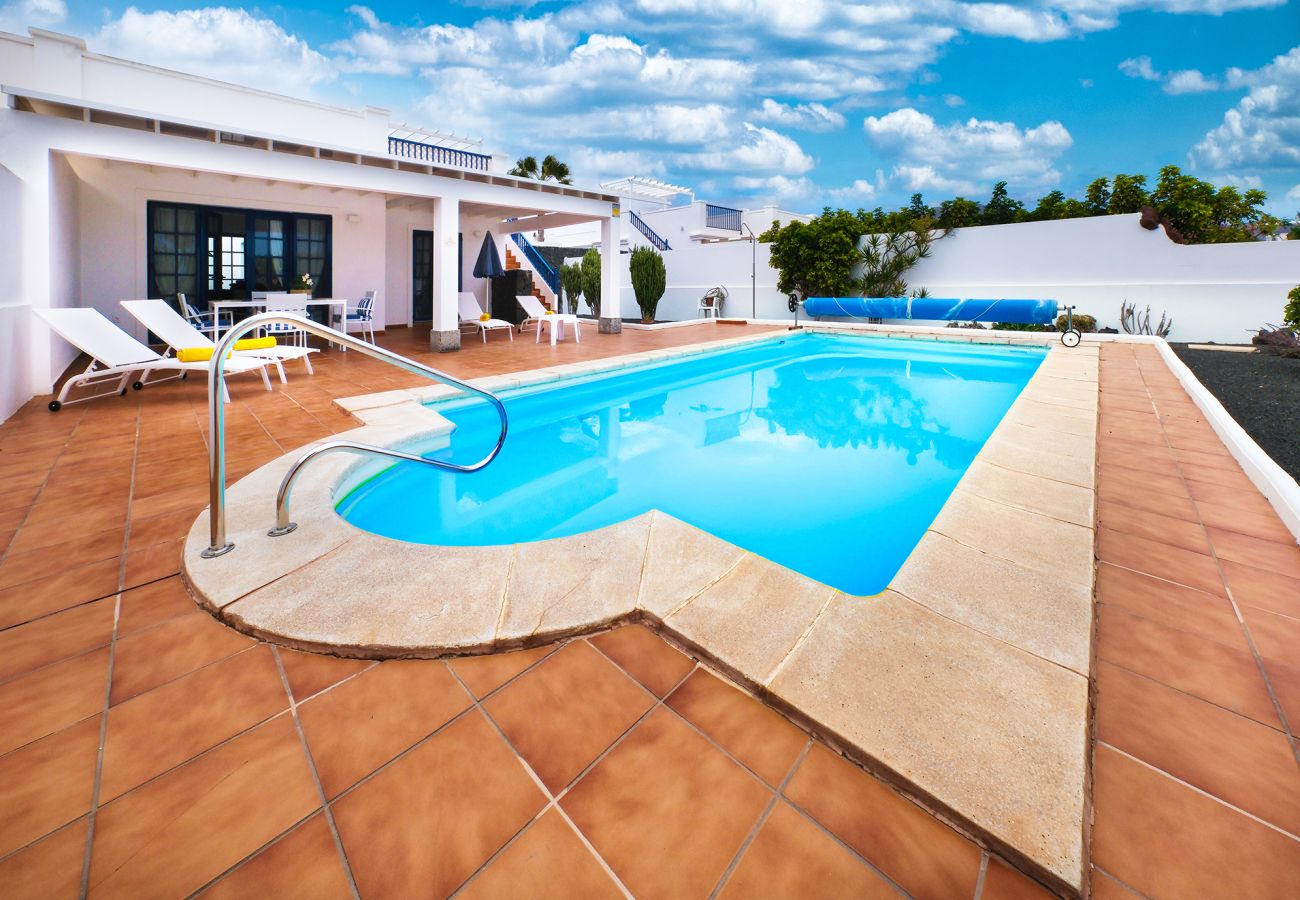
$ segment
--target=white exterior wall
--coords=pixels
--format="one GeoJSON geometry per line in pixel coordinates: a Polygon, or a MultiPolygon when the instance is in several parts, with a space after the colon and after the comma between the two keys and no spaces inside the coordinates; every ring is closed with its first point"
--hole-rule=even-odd
{"type": "Polygon", "coordinates": [[[1096,316],[1099,327],[1119,327],[1120,303],[1126,300],[1151,307],[1153,324],[1164,310],[1175,319],[1170,340],[1244,343],[1265,322],[1279,323],[1286,293],[1300,281],[1300,242],[1254,242],[1208,245],[1178,245],[1169,240],[1162,230],[1148,231],[1138,226],[1138,214],[961,229],[934,244],[933,255],[913,268],[906,279],[913,289],[924,287],[935,297],[986,298],[1045,298],[1078,305],[1078,312],[1096,316]]]}
{"type": "MultiPolygon", "coordinates": [[[[730,294],[721,311],[727,317],[749,317],[755,305],[751,300],[751,246],[756,262],[756,303],[757,319],[791,318],[786,306],[787,298],[776,290],[777,273],[769,264],[770,245],[762,243],[751,244],[748,240],[726,242],[684,244],[662,254],[665,263],[667,288],[655,315],[660,320],[684,320],[698,318],[700,298],[713,287],[723,285],[730,294]]],[[[622,254],[619,262],[622,316],[637,317],[639,313],[630,279],[630,255],[622,254]]]]}
{"type": "Polygon", "coordinates": [[[71,163],[80,179],[80,300],[74,292],[70,305],[93,306],[139,338],[144,338],[143,328],[120,308],[119,300],[147,297],[147,204],[148,200],[329,215],[332,220],[332,296],[355,300],[371,289],[377,290],[381,321],[385,302],[385,212],[383,196],[277,182],[272,183],[185,171],[109,163],[103,160],[78,158],[71,163]],[[359,222],[348,222],[349,215],[359,217],[359,222]]]}

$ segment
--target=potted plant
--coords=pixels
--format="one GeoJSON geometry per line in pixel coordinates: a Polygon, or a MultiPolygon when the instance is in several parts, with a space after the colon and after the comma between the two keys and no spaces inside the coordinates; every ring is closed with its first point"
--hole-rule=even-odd
{"type": "Polygon", "coordinates": [[[666,288],[666,271],[664,262],[660,253],[652,247],[643,246],[632,249],[630,259],[630,276],[637,303],[641,311],[643,324],[652,324],[655,320],[655,313],[666,288]]]}
{"type": "Polygon", "coordinates": [[[309,273],[303,273],[294,281],[289,293],[294,294],[312,294],[314,289],[314,281],[309,273]]]}

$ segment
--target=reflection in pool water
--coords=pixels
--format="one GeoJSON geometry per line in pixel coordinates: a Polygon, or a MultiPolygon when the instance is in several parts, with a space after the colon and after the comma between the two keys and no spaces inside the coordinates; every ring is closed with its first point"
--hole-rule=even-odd
{"type": "MultiPolygon", "coordinates": [[[[1040,350],[807,334],[567,385],[505,394],[511,432],[497,460],[477,474],[453,475],[401,463],[353,491],[340,505],[340,512],[356,526],[391,537],[433,544],[482,545],[538,540],[585,532],[656,509],[850,594],[873,594],[886,586],[1043,357],[1040,350]]],[[[450,447],[434,455],[459,461],[477,458],[495,438],[496,416],[480,402],[459,402],[436,407],[457,425],[450,447]]]]}

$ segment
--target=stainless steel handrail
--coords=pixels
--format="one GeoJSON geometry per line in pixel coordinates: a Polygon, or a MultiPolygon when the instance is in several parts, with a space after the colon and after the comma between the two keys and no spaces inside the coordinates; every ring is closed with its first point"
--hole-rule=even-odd
{"type": "Polygon", "coordinates": [[[433,368],[297,315],[269,312],[254,315],[235,325],[219,343],[212,356],[209,375],[210,544],[200,555],[204,558],[214,558],[230,551],[235,545],[226,540],[225,504],[225,413],[221,390],[224,378],[224,363],[235,342],[254,330],[268,324],[288,324],[402,369],[481,396],[493,405],[500,419],[501,429],[495,445],[484,458],[470,465],[458,465],[389,449],[345,440],[330,441],[310,449],[296,461],[282,481],[276,497],[276,527],[267,533],[276,536],[289,533],[297,526],[289,520],[289,502],[293,484],[303,467],[318,456],[336,450],[348,450],[423,464],[448,471],[467,473],[477,471],[489,464],[500,452],[508,431],[507,415],[501,401],[492,393],[433,368]]]}

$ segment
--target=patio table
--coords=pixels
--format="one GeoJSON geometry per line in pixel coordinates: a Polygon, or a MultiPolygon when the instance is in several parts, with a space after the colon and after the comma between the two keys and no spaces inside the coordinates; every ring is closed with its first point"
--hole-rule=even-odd
{"type": "MultiPolygon", "coordinates": [[[[264,310],[267,306],[265,299],[255,299],[251,300],[210,300],[208,306],[212,316],[211,336],[214,341],[218,341],[218,329],[219,313],[221,309],[237,309],[264,310]]],[[[346,298],[313,298],[305,301],[306,307],[326,307],[330,312],[330,322],[334,320],[333,311],[336,306],[340,320],[346,313],[346,307],[349,302],[346,298]]]]}

